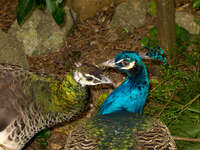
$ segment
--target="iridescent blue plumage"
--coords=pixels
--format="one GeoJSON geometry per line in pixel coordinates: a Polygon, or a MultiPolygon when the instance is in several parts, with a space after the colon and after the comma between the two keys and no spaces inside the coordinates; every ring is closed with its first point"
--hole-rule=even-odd
{"type": "Polygon", "coordinates": [[[107,63],[106,65],[110,65],[114,63],[119,70],[127,74],[127,76],[124,82],[113,91],[104,102],[101,106],[100,111],[99,109],[98,115],[110,114],[111,113],[121,111],[125,111],[137,113],[141,114],[146,100],[147,94],[148,96],[149,82],[148,75],[146,67],[141,58],[136,52],[122,52],[117,55],[113,61],[109,61],[109,64],[107,63]]]}
{"type": "Polygon", "coordinates": [[[161,50],[163,49],[158,46],[153,48],[149,48],[148,46],[144,47],[148,50],[147,51],[146,55],[150,57],[151,59],[155,59],[162,62],[164,66],[165,65],[167,64],[166,59],[166,57],[163,50],[161,50]]]}

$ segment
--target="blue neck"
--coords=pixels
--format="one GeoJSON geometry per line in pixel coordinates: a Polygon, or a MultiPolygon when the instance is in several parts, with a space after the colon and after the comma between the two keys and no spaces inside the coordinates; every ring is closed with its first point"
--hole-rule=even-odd
{"type": "Polygon", "coordinates": [[[141,61],[141,62],[137,64],[136,69],[131,70],[127,73],[127,77],[130,81],[132,83],[144,84],[148,84],[149,87],[149,81],[147,69],[144,63],[141,61]]]}
{"type": "Polygon", "coordinates": [[[126,111],[130,112],[137,113],[141,114],[145,103],[146,102],[146,98],[148,94],[149,82],[147,70],[143,62],[140,62],[135,69],[129,71],[129,73],[127,73],[127,76],[124,82],[113,91],[107,98],[101,106],[100,111],[99,109],[98,115],[110,114],[110,113],[122,111],[126,111]]]}

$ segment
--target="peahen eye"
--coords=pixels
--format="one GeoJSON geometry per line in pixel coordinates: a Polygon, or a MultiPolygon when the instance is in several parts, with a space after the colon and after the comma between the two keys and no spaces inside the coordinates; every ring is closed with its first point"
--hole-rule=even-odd
{"type": "Polygon", "coordinates": [[[91,77],[86,77],[87,82],[88,81],[92,81],[94,79],[91,77]]]}

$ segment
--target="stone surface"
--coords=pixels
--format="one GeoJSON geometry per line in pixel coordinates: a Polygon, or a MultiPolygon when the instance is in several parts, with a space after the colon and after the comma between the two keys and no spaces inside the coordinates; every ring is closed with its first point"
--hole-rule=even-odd
{"type": "Polygon", "coordinates": [[[126,0],[69,0],[69,2],[68,2],[70,6],[71,7],[72,7],[75,12],[79,15],[82,20],[84,20],[94,16],[96,12],[100,10],[110,6],[112,4],[117,5],[125,1],[128,1],[126,0]]]}
{"type": "Polygon", "coordinates": [[[129,31],[131,31],[135,28],[138,28],[144,25],[145,25],[146,21],[147,7],[147,1],[145,0],[129,0],[126,2],[124,2],[119,5],[118,6],[115,11],[115,13],[112,19],[111,24],[114,27],[120,27],[129,31]]]}
{"type": "Polygon", "coordinates": [[[17,65],[19,65],[25,68],[28,68],[28,62],[26,57],[25,54],[22,49],[23,45],[14,37],[0,30],[0,63],[7,63],[17,65]]]}
{"type": "Polygon", "coordinates": [[[192,34],[200,34],[200,25],[195,22],[195,17],[191,14],[187,12],[180,11],[176,11],[176,23],[180,26],[184,28],[190,32],[192,34]]]}
{"type": "MultiPolygon", "coordinates": [[[[71,17],[69,11],[69,7],[65,6],[66,17],[65,19],[66,23],[61,27],[57,25],[50,13],[47,10],[44,12],[38,9],[34,10],[33,12],[27,20],[20,26],[17,23],[17,21],[12,25],[9,31],[9,33],[16,37],[17,40],[23,43],[23,50],[25,54],[30,56],[35,55],[39,55],[39,54],[51,52],[59,50],[63,45],[64,44],[64,40],[67,34],[70,30],[73,25],[73,21],[71,17]]],[[[76,15],[73,16],[76,17],[76,15]]]]}

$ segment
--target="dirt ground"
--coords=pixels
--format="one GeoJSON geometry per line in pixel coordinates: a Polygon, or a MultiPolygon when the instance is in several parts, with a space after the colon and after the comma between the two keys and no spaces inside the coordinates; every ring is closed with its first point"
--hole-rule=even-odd
{"type": "MultiPolygon", "coordinates": [[[[155,19],[150,16],[147,17],[147,23],[143,28],[135,29],[133,33],[122,34],[122,30],[114,31],[109,25],[109,23],[114,11],[114,8],[109,8],[108,10],[102,11],[97,13],[93,18],[89,19],[82,24],[78,24],[78,28],[75,28],[71,33],[66,39],[66,43],[64,47],[58,52],[52,53],[47,55],[43,55],[35,57],[30,57],[28,58],[31,69],[41,72],[45,72],[57,77],[62,78],[66,71],[70,71],[73,67],[74,62],[85,62],[93,64],[98,64],[115,56],[119,52],[126,50],[138,51],[142,49],[140,42],[141,38],[146,35],[151,27],[155,25],[155,19]],[[118,40],[112,43],[112,38],[115,38],[117,36],[118,40]]],[[[1,0],[0,5],[0,27],[3,31],[7,32],[9,28],[12,23],[16,18],[16,10],[17,0],[1,0]]],[[[64,145],[66,137],[73,125],[67,125],[65,124],[60,126],[56,127],[51,130],[51,136],[48,140],[48,144],[44,150],[60,150],[64,145]]],[[[91,101],[88,111],[84,117],[85,118],[92,117],[90,116],[94,115],[96,101],[102,93],[108,93],[112,91],[112,87],[100,87],[98,86],[91,89],[92,94],[91,101]]],[[[125,77],[120,73],[113,70],[108,70],[104,73],[112,79],[115,83],[120,84],[125,77]]],[[[28,144],[25,150],[40,150],[40,141],[37,137],[28,144]]],[[[186,9],[190,9],[191,6],[187,6],[189,0],[177,0],[176,8],[186,9]]]]}

